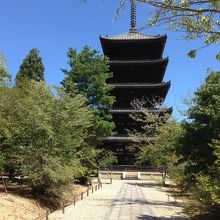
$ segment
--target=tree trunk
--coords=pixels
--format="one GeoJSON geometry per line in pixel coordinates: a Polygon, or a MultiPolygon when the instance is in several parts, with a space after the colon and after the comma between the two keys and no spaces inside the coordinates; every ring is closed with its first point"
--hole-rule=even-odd
{"type": "Polygon", "coordinates": [[[4,180],[2,173],[1,175],[2,182],[4,189],[6,196],[7,194],[7,187],[4,180]]]}

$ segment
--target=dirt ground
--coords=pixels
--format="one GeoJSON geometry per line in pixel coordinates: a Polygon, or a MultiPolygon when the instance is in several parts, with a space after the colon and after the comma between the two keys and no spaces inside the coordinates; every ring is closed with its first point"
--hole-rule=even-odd
{"type": "Polygon", "coordinates": [[[8,193],[6,196],[4,193],[0,193],[0,220],[27,220],[25,219],[33,220],[37,218],[39,216],[45,213],[45,209],[42,208],[37,202],[32,199],[26,198],[19,195],[14,195],[16,194],[8,193]]]}
{"type": "MultiPolygon", "coordinates": [[[[32,197],[30,193],[30,189],[29,189],[25,186],[12,185],[8,186],[8,192],[7,196],[4,192],[3,186],[0,183],[0,220],[34,220],[38,218],[46,213],[46,207],[40,204],[37,200],[32,197]]],[[[86,191],[87,187],[85,186],[78,185],[74,185],[72,193],[67,193],[66,191],[65,196],[67,200],[71,199],[72,195],[76,195],[81,193],[82,192],[86,191]]]]}

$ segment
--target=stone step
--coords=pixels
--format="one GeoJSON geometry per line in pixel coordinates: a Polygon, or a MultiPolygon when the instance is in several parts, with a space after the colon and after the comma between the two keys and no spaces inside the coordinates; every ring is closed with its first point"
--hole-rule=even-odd
{"type": "Polygon", "coordinates": [[[124,180],[138,180],[138,177],[136,176],[132,176],[134,177],[125,177],[124,180]]]}

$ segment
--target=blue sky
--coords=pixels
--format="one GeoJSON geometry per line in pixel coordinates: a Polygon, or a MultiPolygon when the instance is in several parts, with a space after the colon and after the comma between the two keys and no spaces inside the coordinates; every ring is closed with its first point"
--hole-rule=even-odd
{"type": "MultiPolygon", "coordinates": [[[[130,20],[130,8],[128,4],[121,13],[117,20],[113,22],[114,16],[120,0],[88,0],[86,3],[81,0],[0,0],[0,19],[1,23],[0,48],[7,57],[9,71],[14,77],[18,71],[20,65],[31,48],[38,48],[42,57],[45,68],[45,77],[48,84],[53,84],[58,85],[64,77],[60,69],[63,68],[68,68],[66,54],[69,47],[76,48],[79,52],[85,44],[102,52],[99,40],[99,34],[105,34],[112,35],[127,32],[129,28],[130,20]]],[[[219,45],[214,45],[207,48],[203,49],[195,59],[187,58],[187,52],[192,49],[198,48],[203,44],[199,41],[183,41],[179,33],[173,33],[168,31],[163,27],[158,28],[149,28],[144,30],[145,33],[154,35],[167,33],[168,39],[164,53],[164,57],[169,57],[169,62],[164,81],[171,80],[172,84],[168,95],[165,104],[174,108],[174,114],[177,118],[181,118],[177,109],[183,109],[183,100],[189,93],[193,93],[201,84],[204,80],[207,73],[207,68],[209,67],[215,70],[219,70],[220,62],[215,60],[215,55],[219,49],[219,45]]],[[[144,4],[139,3],[137,9],[137,22],[140,27],[151,16],[147,13],[149,8],[144,4]]]]}

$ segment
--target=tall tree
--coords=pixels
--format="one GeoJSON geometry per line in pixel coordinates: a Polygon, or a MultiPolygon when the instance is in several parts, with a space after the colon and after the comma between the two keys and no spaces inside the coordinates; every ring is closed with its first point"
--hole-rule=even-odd
{"type": "Polygon", "coordinates": [[[8,73],[7,69],[7,65],[5,56],[1,53],[1,50],[0,52],[0,85],[9,85],[7,84],[11,81],[11,77],[12,77],[10,73],[8,73]]]}
{"type": "Polygon", "coordinates": [[[181,140],[182,144],[179,153],[183,157],[183,161],[188,161],[188,165],[186,168],[186,170],[191,177],[194,178],[196,174],[201,172],[206,173],[213,164],[217,157],[213,153],[213,149],[210,145],[214,139],[218,139],[220,132],[220,72],[211,72],[207,77],[205,81],[201,86],[195,93],[194,97],[191,101],[188,111],[188,120],[183,122],[182,126],[184,130],[184,134],[181,140]]]}
{"type": "MultiPolygon", "coordinates": [[[[6,96],[6,93],[10,92],[10,88],[8,88],[9,84],[11,81],[11,74],[8,73],[7,69],[7,65],[5,56],[0,52],[0,94],[1,100],[7,99],[9,97],[2,96],[2,91],[5,91],[3,92],[6,96]]],[[[5,185],[3,177],[4,169],[6,162],[5,154],[2,152],[1,151],[1,145],[0,147],[0,175],[5,189],[5,193],[7,193],[6,185],[5,185]]],[[[3,119],[0,117],[0,122],[3,127],[2,130],[0,127],[0,142],[4,141],[5,136],[9,135],[7,130],[8,129],[3,126],[6,125],[7,124],[7,120],[3,119]]],[[[0,100],[1,111],[0,109],[0,114],[1,116],[1,112],[4,111],[4,106],[2,105],[0,100]]]]}
{"type": "Polygon", "coordinates": [[[80,53],[76,53],[78,52],[72,48],[69,49],[68,54],[70,70],[62,70],[66,76],[62,83],[67,93],[70,93],[76,89],[78,93],[83,94],[87,99],[87,104],[95,113],[94,121],[94,125],[91,129],[89,143],[94,146],[105,137],[111,135],[115,124],[111,120],[111,116],[108,112],[112,105],[114,101],[114,97],[110,95],[111,87],[105,81],[113,75],[109,71],[109,62],[108,58],[103,56],[99,54],[97,50],[93,50],[89,47],[85,46],[80,53]]]}
{"type": "Polygon", "coordinates": [[[45,70],[44,66],[42,62],[42,58],[40,57],[38,49],[34,48],[32,49],[31,49],[29,53],[23,61],[23,63],[21,64],[19,72],[17,73],[16,80],[18,82],[23,80],[24,79],[31,79],[36,81],[40,81],[44,80],[44,70],[45,70]]]}

